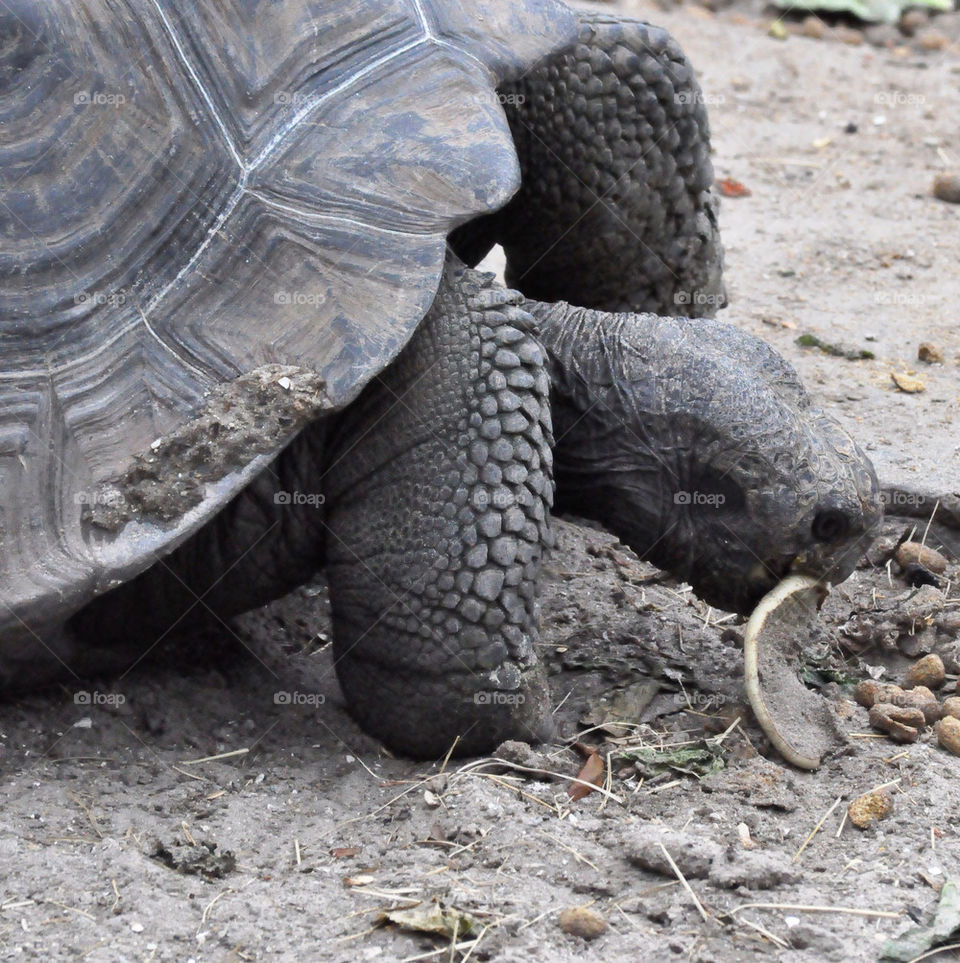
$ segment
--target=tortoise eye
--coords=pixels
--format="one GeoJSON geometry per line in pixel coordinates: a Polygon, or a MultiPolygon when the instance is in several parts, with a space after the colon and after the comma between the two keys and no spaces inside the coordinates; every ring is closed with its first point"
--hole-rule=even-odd
{"type": "Polygon", "coordinates": [[[846,515],[839,510],[831,509],[817,513],[811,527],[812,534],[815,539],[822,542],[832,542],[844,537],[850,529],[850,523],[846,515]]]}

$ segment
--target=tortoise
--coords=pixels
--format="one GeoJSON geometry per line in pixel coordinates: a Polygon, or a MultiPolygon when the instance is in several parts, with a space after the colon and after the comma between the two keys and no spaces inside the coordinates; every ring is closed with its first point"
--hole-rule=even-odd
{"type": "Polygon", "coordinates": [[[546,737],[550,701],[537,651],[540,562],[550,543],[551,508],[599,520],[642,555],[686,580],[709,603],[743,613],[789,569],[838,582],[848,576],[881,517],[877,480],[868,459],[832,418],[812,405],[792,368],[761,341],[711,316],[725,301],[705,106],[688,60],[668,33],[643,22],[575,13],[554,0],[430,0],[48,0],[8,0],[0,12],[0,271],[0,686],[5,692],[134,665],[162,639],[266,603],[325,570],[329,581],[336,669],[347,705],[363,727],[395,749],[415,756],[486,751],[502,739],[546,737]],[[510,289],[473,267],[496,242],[504,246],[510,289]]]}

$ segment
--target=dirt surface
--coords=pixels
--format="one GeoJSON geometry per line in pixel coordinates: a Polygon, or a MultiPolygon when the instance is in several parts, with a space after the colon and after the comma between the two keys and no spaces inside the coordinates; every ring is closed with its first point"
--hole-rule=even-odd
{"type": "MultiPolygon", "coordinates": [[[[884,941],[931,917],[945,879],[960,875],[960,760],[937,746],[929,729],[914,743],[896,745],[875,733],[852,696],[852,682],[869,675],[899,680],[914,657],[937,650],[951,673],[939,696],[955,688],[960,630],[960,533],[933,525],[926,539],[951,561],[940,587],[911,588],[889,555],[911,522],[891,518],[879,543],[849,581],[832,591],[805,643],[804,679],[832,703],[849,741],[815,773],[797,772],[773,756],[742,701],[741,620],[711,610],[600,531],[562,522],[548,567],[543,644],[562,742],[547,747],[507,746],[502,764],[473,760],[428,765],[390,758],[346,716],[332,670],[324,586],[308,586],[200,644],[170,649],[125,677],[0,705],[0,958],[111,960],[580,960],[586,953],[610,960],[876,960],[884,941]],[[843,818],[851,800],[887,783],[893,813],[864,831],[843,818]],[[605,788],[572,800],[573,779],[587,761],[573,740],[600,753],[605,788]],[[416,933],[410,926],[436,925],[447,934],[416,933]]],[[[725,316],[766,338],[799,367],[811,391],[864,441],[885,477],[937,495],[955,491],[960,463],[956,426],[960,391],[960,209],[930,196],[934,174],[960,164],[960,50],[915,51],[767,36],[767,21],[751,13],[619,4],[618,8],[672,29],[697,65],[711,106],[717,174],[746,184],[752,196],[724,200],[721,216],[732,304],[725,316]],[[854,361],[795,344],[806,333],[876,357],[854,361]],[[913,395],[896,388],[890,373],[914,374],[927,390],[913,395]],[[936,366],[916,360],[920,342],[934,342],[945,360],[936,366]]]]}

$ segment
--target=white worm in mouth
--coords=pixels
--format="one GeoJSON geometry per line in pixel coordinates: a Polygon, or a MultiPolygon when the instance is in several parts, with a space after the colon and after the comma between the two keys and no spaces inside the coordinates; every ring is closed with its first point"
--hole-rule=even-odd
{"type": "Polygon", "coordinates": [[[759,676],[759,641],[767,620],[771,613],[795,594],[802,592],[816,593],[818,604],[827,591],[826,586],[813,577],[802,575],[791,575],[782,580],[762,599],[749,618],[744,635],[744,666],[746,694],[750,705],[761,728],[776,750],[790,763],[802,769],[814,770],[820,767],[821,759],[803,754],[791,746],[780,732],[765,702],[759,676]]]}

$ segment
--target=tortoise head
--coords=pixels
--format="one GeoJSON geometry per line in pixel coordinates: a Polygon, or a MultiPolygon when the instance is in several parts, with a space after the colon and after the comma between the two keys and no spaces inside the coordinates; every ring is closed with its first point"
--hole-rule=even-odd
{"type": "Polygon", "coordinates": [[[655,561],[689,581],[698,595],[710,604],[745,614],[787,573],[804,573],[826,582],[840,583],[850,576],[874,536],[883,513],[879,485],[870,461],[833,417],[807,404],[801,407],[787,403],[752,373],[737,378],[738,390],[712,403],[707,423],[690,426],[699,438],[675,469],[684,486],[672,493],[663,515],[663,551],[650,553],[655,561]]]}
{"type": "MultiPolygon", "coordinates": [[[[716,607],[746,613],[781,577],[794,570],[834,583],[846,579],[872,539],[882,514],[879,485],[870,461],[833,417],[812,405],[793,368],[762,341],[728,324],[710,320],[664,319],[648,315],[614,315],[568,308],[560,324],[543,325],[544,339],[553,360],[557,508],[599,519],[642,556],[690,583],[699,596],[716,607]]],[[[551,310],[534,311],[549,322],[551,310]]]]}

